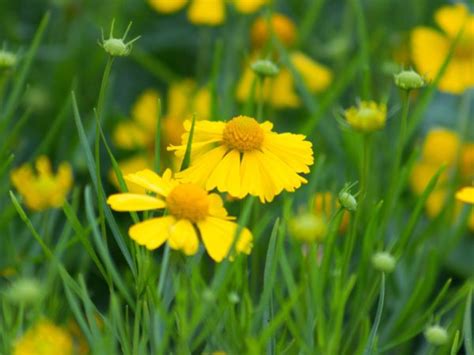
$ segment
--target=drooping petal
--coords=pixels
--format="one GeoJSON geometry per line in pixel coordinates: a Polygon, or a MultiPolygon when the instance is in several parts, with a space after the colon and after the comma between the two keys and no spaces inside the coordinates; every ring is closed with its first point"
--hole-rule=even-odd
{"type": "Polygon", "coordinates": [[[279,134],[273,133],[266,133],[263,145],[263,151],[270,151],[294,170],[299,173],[309,173],[309,165],[313,164],[314,160],[313,156],[312,143],[305,140],[305,135],[300,135],[288,133],[279,134]]]}
{"type": "Polygon", "coordinates": [[[153,171],[148,169],[146,169],[125,176],[124,179],[129,182],[133,183],[142,187],[147,190],[151,191],[163,196],[167,196],[169,192],[174,186],[173,181],[167,181],[163,179],[153,171]]]}
{"type": "Polygon", "coordinates": [[[474,204],[474,187],[465,187],[461,189],[456,193],[456,198],[461,201],[466,203],[473,204],[474,204]]]}
{"type": "Polygon", "coordinates": [[[170,227],[175,223],[174,217],[170,216],[165,216],[151,219],[143,222],[138,223],[132,226],[129,230],[129,234],[131,238],[139,244],[145,246],[146,248],[151,250],[160,247],[164,242],[168,240],[170,227]]]}
{"type": "Polygon", "coordinates": [[[141,211],[157,209],[165,208],[166,204],[164,201],[152,196],[147,195],[143,194],[125,193],[120,193],[112,195],[107,199],[107,203],[111,206],[111,208],[117,211],[141,211]]]}
{"type": "Polygon", "coordinates": [[[209,215],[216,217],[218,217],[224,219],[235,219],[235,217],[229,217],[227,213],[227,211],[224,207],[223,202],[221,198],[218,194],[213,193],[208,195],[209,207],[209,215]]]}
{"type": "MultiPolygon", "coordinates": [[[[234,222],[229,221],[213,217],[209,217],[197,224],[206,250],[211,258],[217,262],[220,262],[228,255],[234,240],[238,225],[234,222]]],[[[237,252],[250,253],[252,246],[252,235],[248,229],[244,228],[241,232],[238,240],[235,245],[235,249],[237,252]]]]}
{"type": "Polygon", "coordinates": [[[177,250],[181,250],[184,254],[189,255],[193,255],[198,251],[199,241],[196,232],[191,222],[185,219],[180,219],[176,224],[172,225],[170,229],[169,246],[173,249],[177,250]]]}
{"type": "Polygon", "coordinates": [[[191,182],[199,185],[203,187],[206,185],[207,180],[209,176],[224,156],[228,149],[223,146],[219,146],[202,155],[198,158],[195,161],[191,160],[192,164],[190,167],[176,174],[176,177],[186,182],[191,182]]]}
{"type": "Polygon", "coordinates": [[[240,171],[240,152],[236,150],[232,150],[224,157],[210,174],[206,184],[206,189],[210,191],[216,187],[221,192],[229,192],[233,196],[240,196],[240,182],[241,178],[240,171]]]}

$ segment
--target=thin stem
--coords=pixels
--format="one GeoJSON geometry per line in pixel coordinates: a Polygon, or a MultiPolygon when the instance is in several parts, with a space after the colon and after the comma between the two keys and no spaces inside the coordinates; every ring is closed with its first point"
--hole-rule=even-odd
{"type": "Polygon", "coordinates": [[[256,117],[258,122],[261,122],[263,118],[264,100],[264,85],[265,77],[260,75],[258,75],[257,83],[258,85],[258,90],[259,94],[257,100],[257,112],[256,117]]]}

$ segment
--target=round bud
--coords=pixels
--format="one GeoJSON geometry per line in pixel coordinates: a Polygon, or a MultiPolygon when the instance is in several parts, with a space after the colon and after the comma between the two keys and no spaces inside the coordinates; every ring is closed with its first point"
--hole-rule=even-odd
{"type": "Polygon", "coordinates": [[[424,334],[427,341],[431,344],[436,346],[440,346],[446,344],[448,340],[448,334],[446,330],[442,327],[438,325],[433,325],[435,326],[431,326],[425,330],[424,334]]]}
{"type": "Polygon", "coordinates": [[[129,54],[130,52],[130,47],[121,39],[113,38],[109,38],[103,42],[103,46],[104,50],[112,56],[125,56],[129,54]]]}
{"type": "Polygon", "coordinates": [[[348,192],[346,191],[341,191],[338,196],[341,206],[348,210],[348,211],[353,212],[357,210],[357,202],[354,196],[348,192]]]}
{"type": "Polygon", "coordinates": [[[43,295],[43,291],[41,285],[38,280],[31,278],[21,278],[14,281],[6,291],[6,298],[10,300],[11,302],[19,304],[32,304],[37,302],[41,299],[43,295]]]}
{"type": "Polygon", "coordinates": [[[230,303],[235,304],[239,303],[240,302],[240,298],[238,294],[235,292],[233,291],[228,294],[228,299],[230,303]]]}
{"type": "Polygon", "coordinates": [[[371,260],[374,267],[376,269],[383,272],[388,273],[392,272],[395,268],[396,264],[396,260],[395,259],[390,253],[386,252],[378,252],[372,256],[372,260],[371,260]]]}
{"type": "Polygon", "coordinates": [[[263,76],[271,76],[269,77],[275,76],[279,73],[279,69],[274,63],[269,60],[258,60],[251,64],[251,69],[257,74],[263,76]]]}
{"type": "Polygon", "coordinates": [[[394,77],[395,84],[400,88],[406,90],[418,89],[425,86],[425,81],[422,76],[421,76],[416,72],[412,70],[407,71],[403,71],[398,74],[395,74],[394,77]]]}
{"type": "Polygon", "coordinates": [[[292,236],[296,239],[301,241],[306,242],[322,241],[326,235],[327,229],[327,225],[325,220],[322,216],[309,213],[305,213],[294,217],[289,221],[289,230],[292,236]]]}
{"type": "Polygon", "coordinates": [[[14,53],[4,50],[0,50],[0,70],[3,69],[7,69],[11,68],[15,65],[17,61],[17,57],[14,53]]]}

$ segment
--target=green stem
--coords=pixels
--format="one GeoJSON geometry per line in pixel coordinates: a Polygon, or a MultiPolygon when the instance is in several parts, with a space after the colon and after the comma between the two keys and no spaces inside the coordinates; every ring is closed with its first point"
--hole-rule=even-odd
{"type": "Polygon", "coordinates": [[[256,117],[258,122],[261,122],[263,118],[264,98],[264,85],[265,77],[259,75],[256,77],[258,77],[257,81],[259,94],[257,100],[257,110],[256,117]]]}

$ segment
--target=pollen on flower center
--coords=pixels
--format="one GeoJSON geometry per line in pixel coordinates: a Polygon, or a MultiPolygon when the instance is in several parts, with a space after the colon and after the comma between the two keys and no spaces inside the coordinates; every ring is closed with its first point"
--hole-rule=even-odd
{"type": "Polygon", "coordinates": [[[208,193],[196,184],[180,184],[173,189],[169,194],[166,200],[169,213],[178,219],[187,219],[194,223],[203,219],[208,215],[209,207],[208,193]]]}
{"type": "Polygon", "coordinates": [[[244,152],[259,149],[263,143],[264,137],[264,132],[256,120],[250,117],[244,116],[239,116],[230,120],[226,125],[223,132],[223,142],[229,147],[244,152]]]}

